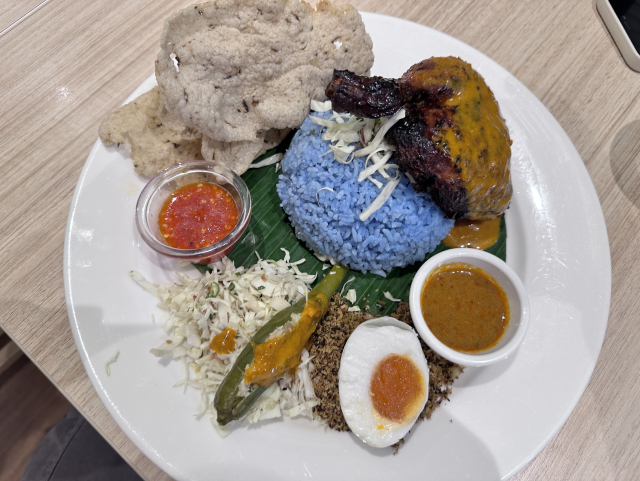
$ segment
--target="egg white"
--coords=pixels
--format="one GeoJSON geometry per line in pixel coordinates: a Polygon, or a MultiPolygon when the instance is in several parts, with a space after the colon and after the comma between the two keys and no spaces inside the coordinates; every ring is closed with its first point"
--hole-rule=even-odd
{"type": "Polygon", "coordinates": [[[339,393],[342,412],[349,427],[361,440],[374,447],[384,447],[392,445],[404,437],[414,424],[419,414],[423,409],[428,397],[429,370],[417,334],[410,327],[404,328],[388,325],[381,326],[375,323],[362,323],[350,336],[343,350],[339,372],[339,393]],[[424,378],[424,399],[419,402],[419,409],[415,409],[415,414],[400,422],[391,421],[378,414],[373,405],[370,394],[371,378],[378,363],[386,357],[393,354],[405,356],[412,360],[424,378]]]}

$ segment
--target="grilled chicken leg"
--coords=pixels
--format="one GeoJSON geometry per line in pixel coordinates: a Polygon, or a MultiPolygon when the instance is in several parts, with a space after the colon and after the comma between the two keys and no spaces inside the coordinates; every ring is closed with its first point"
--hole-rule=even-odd
{"type": "Polygon", "coordinates": [[[413,66],[399,80],[376,77],[360,77],[348,71],[335,71],[326,93],[336,111],[372,118],[390,115],[404,107],[407,115],[387,132],[387,139],[396,146],[395,161],[411,180],[416,191],[429,193],[438,206],[451,218],[490,219],[502,214],[508,207],[512,193],[510,174],[511,142],[508,131],[492,92],[483,79],[469,64],[455,57],[427,59],[413,66]]]}

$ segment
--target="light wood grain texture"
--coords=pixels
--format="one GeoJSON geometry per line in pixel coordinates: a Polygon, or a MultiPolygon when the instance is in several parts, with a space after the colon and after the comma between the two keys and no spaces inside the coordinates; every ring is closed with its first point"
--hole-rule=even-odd
{"type": "MultiPolygon", "coordinates": [[[[129,95],[152,71],[163,19],[185,2],[120,1],[80,2],[53,0],[1,37],[0,43],[8,69],[0,70],[0,122],[3,182],[0,186],[0,245],[2,256],[0,283],[0,324],[124,457],[147,479],[163,479],[163,474],[133,446],[108,415],[86,377],[70,333],[65,306],[61,267],[65,223],[75,183],[96,135],[100,119],[129,95]]],[[[490,56],[523,82],[543,102],[567,132],[582,157],[598,192],[607,225],[611,248],[613,285],[610,320],[601,354],[589,386],[563,429],[531,464],[515,477],[518,481],[544,479],[640,479],[640,400],[637,374],[640,370],[640,260],[640,139],[640,76],[625,65],[592,4],[584,1],[455,1],[360,0],[351,2],[361,9],[410,19],[452,35],[490,56]]]]}
{"type": "Polygon", "coordinates": [[[0,36],[7,30],[23,19],[40,6],[52,0],[6,0],[2,2],[2,7],[0,10],[0,36]]]}

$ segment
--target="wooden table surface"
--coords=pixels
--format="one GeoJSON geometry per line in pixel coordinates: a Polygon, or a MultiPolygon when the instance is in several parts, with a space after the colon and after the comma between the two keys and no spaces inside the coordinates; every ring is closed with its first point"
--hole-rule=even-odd
{"type": "MultiPolygon", "coordinates": [[[[99,122],[152,73],[163,20],[186,3],[182,0],[153,0],[82,2],[72,0],[6,1],[0,14],[0,49],[4,58],[0,76],[0,134],[2,177],[0,188],[0,236],[2,273],[0,277],[0,325],[83,414],[142,476],[152,480],[169,478],[144,456],[117,426],[99,400],[84,371],[71,334],[65,304],[62,267],[65,226],[75,184],[96,136],[99,122]]],[[[601,354],[588,387],[565,426],[540,455],[515,477],[519,480],[556,479],[640,479],[640,408],[638,383],[640,368],[640,210],[640,74],[628,69],[591,2],[574,0],[484,1],[353,0],[360,10],[397,16],[432,27],[460,39],[494,59],[525,84],[542,101],[566,131],[582,157],[597,191],[607,224],[612,258],[612,295],[609,322],[601,354]]]]}

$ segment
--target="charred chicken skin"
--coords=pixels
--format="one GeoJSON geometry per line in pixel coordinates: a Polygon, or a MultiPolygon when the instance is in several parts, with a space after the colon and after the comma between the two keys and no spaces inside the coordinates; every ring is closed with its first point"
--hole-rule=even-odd
{"type": "Polygon", "coordinates": [[[469,64],[455,57],[438,58],[434,57],[414,65],[399,79],[358,76],[348,71],[335,71],[326,93],[336,112],[348,112],[357,116],[372,118],[390,115],[404,107],[406,115],[388,131],[387,138],[396,148],[395,160],[402,171],[408,174],[416,191],[429,193],[434,201],[450,218],[479,220],[494,218],[502,214],[508,207],[512,193],[510,174],[511,142],[508,131],[492,92],[483,79],[469,64]]]}

